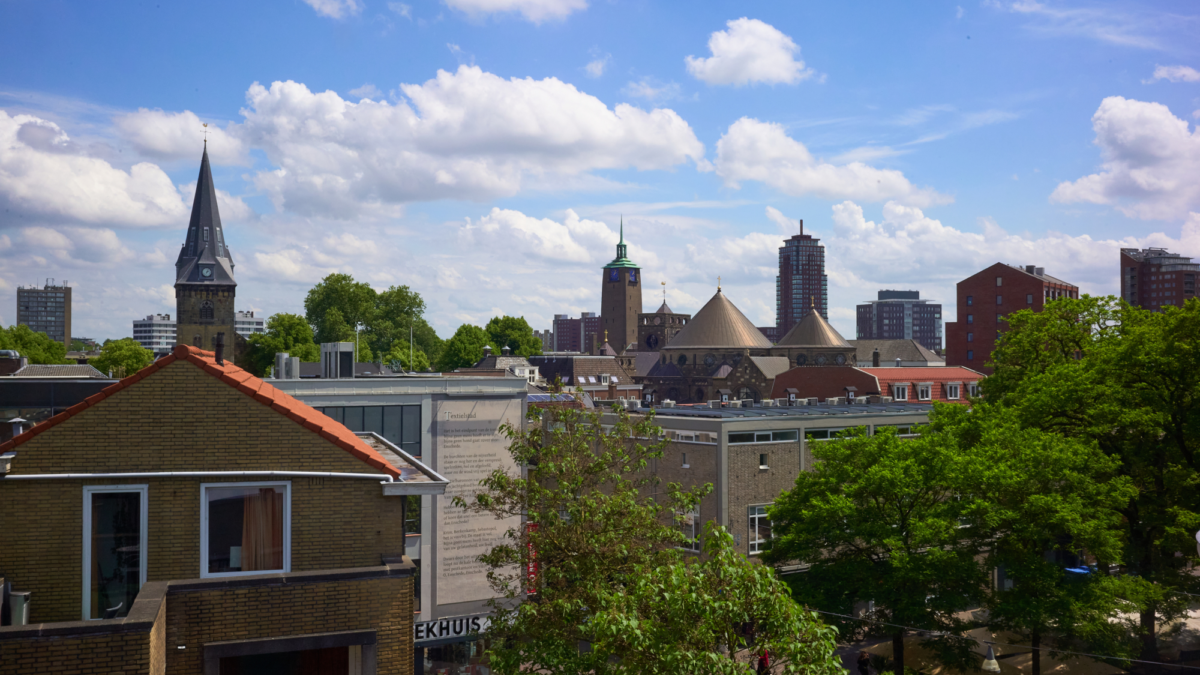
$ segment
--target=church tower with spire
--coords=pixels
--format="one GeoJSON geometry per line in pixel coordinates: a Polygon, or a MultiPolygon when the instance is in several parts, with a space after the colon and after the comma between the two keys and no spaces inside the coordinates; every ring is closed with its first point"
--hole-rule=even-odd
{"type": "Polygon", "coordinates": [[[177,343],[213,351],[219,333],[223,333],[226,353],[232,356],[243,352],[235,327],[235,300],[236,284],[232,257],[225,242],[207,150],[205,144],[187,235],[176,263],[177,343]]]}
{"type": "Polygon", "coordinates": [[[601,333],[607,331],[608,341],[618,353],[624,353],[630,345],[638,342],[638,316],[642,311],[642,300],[640,268],[627,257],[627,247],[623,238],[623,217],[620,226],[620,240],[616,248],[616,257],[603,268],[603,276],[601,306],[601,333]]]}

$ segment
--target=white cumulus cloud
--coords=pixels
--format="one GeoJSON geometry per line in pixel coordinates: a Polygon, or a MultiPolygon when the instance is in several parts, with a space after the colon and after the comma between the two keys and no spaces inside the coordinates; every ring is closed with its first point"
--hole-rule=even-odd
{"type": "Polygon", "coordinates": [[[267,87],[255,83],[247,93],[248,105],[238,132],[249,145],[262,149],[277,169],[258,173],[253,180],[281,208],[348,219],[365,211],[413,201],[448,198],[480,200],[517,193],[527,178],[550,184],[554,177],[571,177],[606,168],[667,169],[689,160],[704,165],[704,147],[685,120],[670,109],[645,110],[624,103],[612,107],[558,79],[502,78],[466,64],[453,73],[440,70],[436,78],[420,85],[400,85],[406,100],[393,105],[385,101],[346,101],[332,91],[315,93],[299,82],[276,82],[267,87]]]}
{"type": "Polygon", "coordinates": [[[132,259],[135,254],[121,242],[113,230],[105,228],[59,227],[39,227],[22,228],[21,235],[23,242],[43,255],[51,257],[60,263],[88,263],[104,266],[112,266],[132,259]]]}
{"type": "Polygon", "coordinates": [[[335,19],[341,19],[356,15],[360,13],[363,7],[363,3],[359,0],[302,0],[315,10],[320,15],[335,19]]]}
{"type": "MultiPolygon", "coordinates": [[[[203,121],[191,111],[172,113],[141,108],[135,112],[117,116],[113,121],[117,133],[142,154],[160,160],[190,160],[198,163],[204,146],[205,130],[203,121]]],[[[207,147],[211,162],[215,164],[248,164],[247,149],[240,139],[227,130],[210,123],[207,129],[207,147]]]]}
{"type": "Polygon", "coordinates": [[[73,221],[84,224],[112,224],[127,227],[157,227],[186,221],[187,210],[169,177],[154,163],[137,163],[126,172],[101,159],[88,156],[53,122],[29,115],[10,116],[0,109],[0,206],[34,220],[73,221]]]}
{"type": "Polygon", "coordinates": [[[712,57],[687,56],[685,60],[688,70],[694,77],[710,84],[739,86],[754,83],[781,84],[795,84],[814,75],[814,71],[806,67],[804,62],[796,58],[799,48],[791,38],[772,26],[759,20],[744,17],[727,22],[728,30],[713,32],[708,43],[712,57]]]}
{"type": "Polygon", "coordinates": [[[1185,217],[1188,212],[1200,207],[1200,129],[1189,129],[1188,122],[1175,116],[1165,105],[1113,96],[1104,99],[1092,119],[1096,145],[1100,148],[1103,161],[1101,172],[1060,184],[1051,195],[1051,201],[1063,203],[1091,203],[1112,205],[1126,215],[1146,219],[1177,219],[1185,217]]]}
{"type": "Polygon", "coordinates": [[[1151,78],[1142,82],[1149,84],[1158,80],[1164,79],[1173,82],[1190,82],[1188,83],[1200,82],[1200,72],[1193,68],[1181,65],[1170,66],[1156,65],[1155,69],[1151,78]]]}
{"type": "Polygon", "coordinates": [[[759,181],[790,195],[810,194],[829,199],[845,198],[875,201],[894,199],[917,206],[947,203],[953,200],[929,188],[916,188],[900,171],[875,168],[860,162],[837,165],[816,160],[803,144],[789,137],[781,125],[743,117],[733,124],[717,143],[716,173],[730,186],[735,187],[747,180],[759,181]]]}
{"type": "Polygon", "coordinates": [[[445,0],[447,5],[475,17],[491,14],[516,12],[537,25],[549,20],[563,20],[574,11],[581,11],[587,8],[587,0],[445,0]]]}

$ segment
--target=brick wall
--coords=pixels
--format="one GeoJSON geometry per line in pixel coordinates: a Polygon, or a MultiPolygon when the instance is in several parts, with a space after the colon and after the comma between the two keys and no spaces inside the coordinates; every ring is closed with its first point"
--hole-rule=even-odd
{"type": "MultiPolygon", "coordinates": [[[[185,362],[181,360],[18,446],[12,473],[234,470],[279,470],[375,473],[379,472],[295,422],[185,362]]],[[[83,484],[147,484],[149,503],[148,580],[189,579],[200,577],[200,483],[219,479],[160,478],[117,480],[7,480],[0,483],[0,569],[18,589],[31,591],[31,622],[73,621],[81,617],[83,484]]],[[[292,571],[378,565],[382,556],[402,555],[401,497],[383,497],[379,483],[364,479],[292,478],[292,571]]]]}
{"type": "Polygon", "coordinates": [[[203,673],[203,645],[207,643],[357,630],[377,630],[377,671],[380,675],[412,673],[414,662],[412,635],[413,628],[412,577],[389,577],[329,582],[263,585],[225,589],[178,590],[174,583],[168,594],[165,649],[168,673],[175,674],[203,673]]]}
{"type": "Polygon", "coordinates": [[[799,441],[791,442],[728,445],[729,495],[729,531],[734,535],[738,550],[744,554],[749,550],[749,525],[748,506],[774,503],[783,491],[794,488],[796,479],[802,468],[801,446],[799,441]],[[768,454],[768,469],[759,469],[760,454],[768,454]]]}

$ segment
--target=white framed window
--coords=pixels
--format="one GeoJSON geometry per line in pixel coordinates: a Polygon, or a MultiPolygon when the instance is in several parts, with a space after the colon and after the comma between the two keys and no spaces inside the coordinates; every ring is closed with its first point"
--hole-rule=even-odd
{"type": "Polygon", "coordinates": [[[767,453],[759,453],[759,469],[769,469],[769,457],[767,453]]]}
{"type": "Polygon", "coordinates": [[[681,468],[690,468],[688,461],[687,453],[681,453],[681,468]]]}
{"type": "Polygon", "coordinates": [[[974,382],[968,384],[968,394],[972,397],[977,397],[979,394],[978,384],[974,382]]]}
{"type": "Polygon", "coordinates": [[[952,400],[958,400],[961,396],[961,383],[948,383],[946,386],[947,399],[952,400]]]}
{"type": "Polygon", "coordinates": [[[82,611],[83,619],[103,619],[106,610],[117,608],[116,617],[126,616],[141,586],[146,583],[147,547],[148,485],[83,486],[83,592],[82,611]]]}
{"type": "Polygon", "coordinates": [[[680,547],[686,550],[700,552],[700,518],[699,507],[696,508],[686,513],[679,514],[679,526],[680,530],[684,536],[684,541],[680,547]]]}
{"type": "Polygon", "coordinates": [[[609,375],[603,374],[602,374],[598,377],[600,377],[600,383],[605,385],[609,384],[609,375]]]}
{"type": "Polygon", "coordinates": [[[908,401],[908,384],[893,384],[892,387],[894,401],[908,401]]]}
{"type": "Polygon", "coordinates": [[[927,401],[931,400],[932,384],[930,383],[922,383],[917,385],[916,389],[917,393],[917,399],[920,401],[927,401]]]}
{"type": "Polygon", "coordinates": [[[763,552],[766,548],[767,543],[771,538],[771,524],[767,514],[768,505],[754,506],[749,506],[749,554],[753,555],[763,552]]]}
{"type": "Polygon", "coordinates": [[[290,482],[205,483],[201,485],[201,578],[240,576],[273,572],[290,572],[290,482]]]}

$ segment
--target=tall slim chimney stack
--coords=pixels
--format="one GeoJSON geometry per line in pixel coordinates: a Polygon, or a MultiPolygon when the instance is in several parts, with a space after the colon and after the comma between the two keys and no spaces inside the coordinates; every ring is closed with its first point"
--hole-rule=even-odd
{"type": "Polygon", "coordinates": [[[215,353],[215,360],[218,365],[224,365],[224,332],[217,332],[216,336],[215,353]]]}

